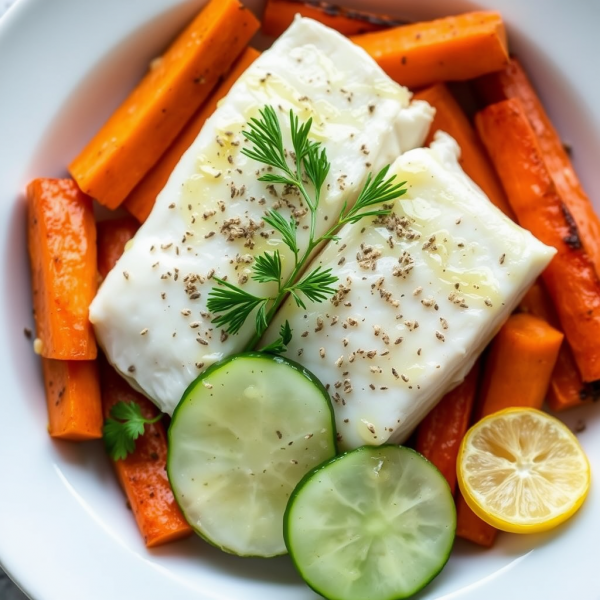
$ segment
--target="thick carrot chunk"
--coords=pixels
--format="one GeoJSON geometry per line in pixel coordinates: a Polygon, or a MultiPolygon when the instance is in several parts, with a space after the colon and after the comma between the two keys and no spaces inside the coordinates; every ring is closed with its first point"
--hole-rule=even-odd
{"type": "Polygon", "coordinates": [[[48,430],[51,436],[55,438],[77,441],[101,438],[103,422],[97,361],[81,361],[55,360],[42,358],[42,362],[49,420],[48,430]]]}
{"type": "Polygon", "coordinates": [[[493,340],[485,368],[481,394],[482,416],[486,416],[502,409],[515,406],[541,409],[548,389],[552,372],[556,362],[564,335],[544,321],[529,314],[521,313],[511,316],[493,340]]]}
{"type": "Polygon", "coordinates": [[[82,190],[110,209],[120,205],[135,186],[161,156],[196,110],[208,96],[223,74],[227,72],[259,27],[259,21],[237,0],[212,0],[179,36],[162,57],[153,63],[152,68],[79,155],[70,163],[69,170],[82,190]]]}
{"type": "Polygon", "coordinates": [[[28,209],[28,242],[32,273],[33,302],[37,336],[41,343],[40,354],[46,358],[69,360],[91,360],[96,358],[97,351],[94,333],[88,318],[88,308],[97,290],[96,230],[91,199],[83,194],[71,179],[36,179],[30,183],[27,189],[28,209]]]}
{"type": "Polygon", "coordinates": [[[353,36],[352,41],[368,52],[392,79],[410,88],[419,88],[438,82],[456,80],[463,81],[501,69],[509,62],[506,34],[501,16],[495,12],[472,12],[428,22],[422,22],[376,32],[353,36]]]}

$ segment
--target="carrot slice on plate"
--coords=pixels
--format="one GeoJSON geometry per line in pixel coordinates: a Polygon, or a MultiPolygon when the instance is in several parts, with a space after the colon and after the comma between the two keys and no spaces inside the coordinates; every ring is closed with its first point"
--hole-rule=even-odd
{"type": "Polygon", "coordinates": [[[414,95],[415,99],[424,100],[436,109],[435,117],[430,129],[426,144],[431,142],[436,131],[441,130],[452,136],[460,146],[461,152],[459,161],[464,170],[484,192],[495,206],[512,219],[513,213],[494,169],[477,134],[459,104],[445,84],[439,83],[419,91],[414,95]]]}
{"type": "MultiPolygon", "coordinates": [[[[155,547],[190,535],[192,530],[183,517],[175,501],[166,473],[167,443],[164,427],[161,423],[146,424],[144,434],[137,439],[135,451],[122,460],[113,461],[117,476],[131,507],[141,534],[147,547],[155,547]]],[[[146,398],[132,389],[129,385],[104,359],[101,363],[102,387],[102,403],[105,416],[109,416],[111,408],[120,401],[127,403],[134,402],[139,403],[144,418],[154,418],[158,413],[158,409],[146,398]]]]}
{"type": "Polygon", "coordinates": [[[519,62],[515,57],[504,69],[481,78],[477,83],[477,89],[487,102],[498,102],[505,99],[516,98],[520,99],[525,112],[537,136],[543,158],[559,194],[568,208],[577,227],[581,241],[594,265],[596,273],[600,275],[600,218],[596,213],[575,172],[570,157],[543,106],[533,86],[519,62]]]}
{"type": "Polygon", "coordinates": [[[476,115],[476,126],[498,173],[502,173],[502,181],[509,200],[520,224],[545,243],[557,249],[557,254],[544,272],[542,276],[584,381],[589,382],[600,380],[600,281],[588,256],[581,244],[576,226],[565,203],[557,192],[544,161],[537,139],[519,99],[510,99],[491,105],[476,115]]]}
{"type": "Polygon", "coordinates": [[[57,360],[42,358],[42,364],[49,419],[48,433],[54,438],[77,441],[101,438],[103,422],[98,369],[96,361],[85,361],[57,360]]]}
{"type": "Polygon", "coordinates": [[[196,138],[208,118],[213,114],[219,101],[224,98],[240,76],[254,61],[259,56],[259,52],[252,48],[247,48],[237,61],[225,79],[196,113],[158,161],[129,194],[123,205],[138,221],[144,222],[151,212],[158,194],[164,187],[170,175],[182,156],[196,138]]]}
{"type": "Polygon", "coordinates": [[[94,333],[88,318],[88,311],[97,289],[96,240],[96,230],[91,199],[83,194],[71,179],[36,179],[27,186],[28,214],[28,243],[32,274],[33,302],[37,336],[41,343],[40,354],[46,358],[69,360],[91,360],[96,358],[97,350],[94,333]]]}
{"type": "Polygon", "coordinates": [[[161,57],[153,62],[151,69],[78,156],[70,163],[69,170],[83,191],[109,208],[115,208],[123,202],[128,194],[155,163],[216,85],[245,47],[259,27],[259,21],[237,0],[211,0],[161,57]]]}
{"type": "Polygon", "coordinates": [[[480,11],[462,14],[432,21],[415,23],[381,31],[352,36],[352,41],[368,52],[392,79],[410,88],[417,88],[443,81],[466,80],[501,69],[509,62],[506,33],[500,13],[480,11]]]}

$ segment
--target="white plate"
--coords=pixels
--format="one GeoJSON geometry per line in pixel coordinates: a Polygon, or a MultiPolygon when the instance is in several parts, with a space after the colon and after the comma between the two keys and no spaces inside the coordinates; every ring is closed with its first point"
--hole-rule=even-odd
{"type": "MultiPolygon", "coordinates": [[[[34,600],[163,600],[170,597],[180,600],[308,600],[317,597],[303,585],[286,557],[267,561],[230,557],[196,539],[146,551],[99,443],[75,444],[53,442],[46,434],[46,411],[38,362],[22,332],[31,325],[31,304],[25,243],[24,186],[34,176],[63,176],[66,164],[123,97],[151,59],[200,6],[204,0],[21,0],[0,23],[0,318],[2,325],[0,341],[0,563],[34,600]]],[[[558,128],[574,147],[575,164],[591,197],[600,197],[597,158],[600,154],[600,81],[598,77],[600,3],[584,0],[362,0],[362,6],[412,19],[425,18],[482,7],[501,9],[509,26],[511,45],[528,67],[558,128]]],[[[600,597],[597,552],[600,531],[599,490],[596,484],[578,516],[551,534],[527,537],[501,535],[493,551],[483,551],[459,541],[448,567],[418,598],[500,599],[525,598],[596,600],[600,597]]],[[[579,435],[596,473],[600,471],[600,405],[570,413],[566,421],[586,420],[588,429],[579,435]]]]}

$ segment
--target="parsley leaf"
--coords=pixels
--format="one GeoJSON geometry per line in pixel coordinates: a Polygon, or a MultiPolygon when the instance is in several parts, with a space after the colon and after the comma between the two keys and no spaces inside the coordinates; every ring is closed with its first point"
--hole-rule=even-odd
{"type": "Polygon", "coordinates": [[[110,411],[110,416],[105,422],[103,429],[103,437],[108,454],[115,460],[125,459],[127,455],[133,453],[135,449],[135,442],[139,436],[144,434],[145,425],[158,422],[162,417],[162,413],[152,419],[146,419],[142,414],[140,406],[135,402],[127,402],[120,401],[113,406],[110,411]]]}

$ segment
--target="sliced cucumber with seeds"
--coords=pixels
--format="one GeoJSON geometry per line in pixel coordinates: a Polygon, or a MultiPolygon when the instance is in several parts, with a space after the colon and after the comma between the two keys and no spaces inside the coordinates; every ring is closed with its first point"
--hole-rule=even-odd
{"type": "Polygon", "coordinates": [[[329,397],[321,383],[301,366],[281,357],[250,353],[235,356],[215,365],[195,380],[186,391],[174,414],[169,431],[168,473],[175,497],[186,519],[199,535],[227,552],[243,556],[275,556],[286,552],[283,534],[283,517],[287,502],[297,483],[312,468],[335,455],[335,428],[333,411],[329,397]]]}
{"type": "Polygon", "coordinates": [[[285,536],[288,549],[297,569],[310,587],[329,600],[395,600],[408,597],[421,589],[437,575],[449,558],[455,534],[456,516],[454,500],[446,480],[432,464],[413,450],[397,446],[386,445],[378,447],[365,446],[337,457],[314,469],[299,483],[290,500],[285,516],[285,536]]]}

